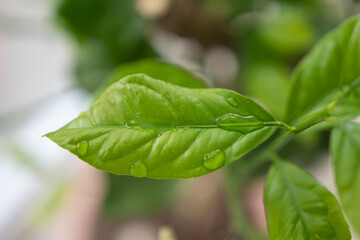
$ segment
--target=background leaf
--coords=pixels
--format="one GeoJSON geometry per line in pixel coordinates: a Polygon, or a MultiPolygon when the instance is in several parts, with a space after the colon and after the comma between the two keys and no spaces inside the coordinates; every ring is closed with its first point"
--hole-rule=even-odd
{"type": "Polygon", "coordinates": [[[330,144],[336,183],[341,200],[342,205],[346,214],[357,232],[360,233],[360,208],[359,204],[360,200],[360,125],[356,123],[348,122],[342,124],[333,130],[331,137],[331,144],[330,144]]]}
{"type": "Polygon", "coordinates": [[[207,87],[203,79],[175,65],[158,60],[150,59],[144,59],[137,61],[120,65],[109,77],[105,84],[102,86],[102,90],[106,88],[117,81],[128,75],[142,73],[140,74],[145,74],[150,77],[184,87],[191,88],[203,88],[207,87]]]}
{"type": "Polygon", "coordinates": [[[343,99],[334,109],[331,114],[331,117],[335,119],[336,120],[344,121],[353,119],[360,115],[360,97],[359,99],[353,98],[345,98],[347,99],[343,99]]]}
{"type": "Polygon", "coordinates": [[[62,147],[77,155],[82,159],[97,168],[117,174],[133,175],[140,177],[146,176],[156,178],[183,178],[194,177],[206,174],[231,163],[258,146],[273,134],[276,129],[274,125],[274,118],[260,106],[248,98],[229,90],[221,89],[192,89],[184,88],[151,78],[145,75],[140,74],[128,76],[109,87],[93,104],[89,110],[60,130],[47,134],[48,137],[62,147]]]}
{"type": "Polygon", "coordinates": [[[265,204],[269,235],[272,240],[295,239],[312,240],[325,239],[344,240],[351,239],[349,228],[344,218],[340,207],[335,197],[327,189],[322,186],[311,176],[306,172],[289,163],[277,162],[272,166],[267,179],[265,189],[265,204]]]}
{"type": "Polygon", "coordinates": [[[359,61],[360,51],[359,45],[360,31],[360,17],[355,17],[342,24],[336,29],[325,36],[299,64],[292,77],[292,84],[287,105],[287,122],[293,122],[297,118],[299,123],[304,118],[316,110],[322,109],[333,100],[340,93],[342,84],[348,85],[355,81],[360,75],[360,68],[355,64],[359,61]]]}
{"type": "Polygon", "coordinates": [[[136,217],[149,215],[167,209],[174,198],[173,194],[177,183],[175,180],[161,180],[142,178],[136,178],[129,176],[120,176],[112,174],[107,174],[107,178],[109,183],[109,191],[104,203],[103,209],[106,216],[111,219],[127,219],[131,217],[136,217]]]}
{"type": "Polygon", "coordinates": [[[118,0],[63,0],[58,3],[57,14],[59,22],[66,28],[72,37],[77,40],[78,45],[77,56],[77,61],[74,69],[79,85],[92,91],[104,84],[104,80],[109,73],[120,64],[126,62],[135,60],[146,57],[155,57],[156,55],[146,37],[147,26],[151,24],[141,17],[136,10],[136,1],[118,0]]]}
{"type": "Polygon", "coordinates": [[[287,5],[278,5],[278,13],[272,15],[263,21],[256,32],[258,39],[260,45],[264,46],[267,51],[266,54],[262,53],[264,55],[277,55],[282,58],[289,59],[289,57],[297,56],[305,52],[312,43],[315,38],[315,31],[313,25],[308,20],[308,16],[299,8],[290,7],[291,3],[287,5]]]}
{"type": "Polygon", "coordinates": [[[281,64],[277,64],[273,62],[268,62],[266,61],[264,62],[253,63],[247,70],[244,77],[247,81],[247,86],[248,92],[266,106],[267,106],[272,113],[278,118],[282,117],[285,106],[289,83],[289,69],[287,69],[286,65],[281,64]]]}

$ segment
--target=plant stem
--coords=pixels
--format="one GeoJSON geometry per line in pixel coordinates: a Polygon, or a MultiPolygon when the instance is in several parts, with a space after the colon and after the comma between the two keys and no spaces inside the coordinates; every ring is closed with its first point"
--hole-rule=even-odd
{"type": "Polygon", "coordinates": [[[299,124],[297,125],[293,131],[294,133],[298,133],[303,131],[325,120],[329,113],[328,108],[326,108],[322,110],[314,113],[315,114],[312,114],[306,118],[299,124]]]}
{"type": "Polygon", "coordinates": [[[286,130],[290,131],[290,132],[295,130],[295,127],[290,126],[285,123],[281,121],[277,121],[275,122],[265,122],[264,121],[263,126],[276,126],[280,128],[286,129],[286,130]]]}
{"type": "Polygon", "coordinates": [[[226,174],[224,178],[224,185],[227,204],[229,210],[228,213],[230,218],[231,226],[233,233],[246,239],[253,240],[263,240],[268,239],[255,230],[249,221],[244,210],[243,204],[243,200],[241,197],[244,187],[249,180],[252,172],[266,161],[270,159],[271,155],[278,150],[288,142],[291,138],[293,134],[289,131],[283,131],[275,140],[258,155],[253,158],[245,165],[240,169],[240,172],[233,169],[227,169],[226,174]]]}
{"type": "Polygon", "coordinates": [[[312,114],[306,118],[301,123],[294,127],[280,121],[262,123],[266,126],[277,126],[280,128],[285,129],[273,141],[258,154],[251,158],[244,169],[241,169],[241,174],[235,174],[230,170],[227,171],[225,182],[225,190],[227,198],[227,204],[229,209],[229,213],[233,230],[237,235],[253,240],[262,240],[267,238],[258,233],[248,221],[246,214],[243,207],[243,202],[240,196],[245,184],[247,183],[252,172],[267,161],[271,159],[276,161],[279,157],[276,153],[293,138],[295,134],[303,131],[325,120],[331,112],[340,102],[344,98],[350,94],[360,83],[360,77],[357,80],[353,82],[351,86],[345,86],[339,95],[323,109],[312,114]]]}
{"type": "Polygon", "coordinates": [[[360,85],[360,77],[350,84],[352,85],[347,85],[343,87],[341,93],[331,102],[323,109],[310,115],[294,128],[293,132],[297,133],[305,130],[315,125],[320,122],[324,121],[330,114],[333,109],[346,97],[355,89],[360,85]]]}
{"type": "Polygon", "coordinates": [[[276,139],[266,147],[258,154],[253,157],[248,163],[248,169],[251,173],[253,171],[268,160],[270,160],[272,154],[277,152],[287,143],[294,137],[294,133],[287,131],[282,131],[276,139]]]}
{"type": "Polygon", "coordinates": [[[228,212],[230,218],[231,228],[232,232],[238,236],[245,238],[247,240],[265,240],[266,238],[253,227],[249,221],[245,211],[244,210],[242,195],[243,190],[246,183],[247,183],[248,177],[246,173],[240,175],[241,177],[239,179],[239,175],[233,173],[232,170],[227,170],[224,179],[225,193],[227,202],[228,212]]]}

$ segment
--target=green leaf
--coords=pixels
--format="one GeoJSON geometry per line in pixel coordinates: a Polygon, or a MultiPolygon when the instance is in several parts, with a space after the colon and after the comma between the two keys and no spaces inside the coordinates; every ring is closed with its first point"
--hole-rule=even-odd
{"type": "Polygon", "coordinates": [[[106,174],[107,177],[108,187],[107,195],[103,205],[104,216],[113,219],[127,219],[135,217],[140,217],[161,211],[163,209],[167,208],[173,199],[174,191],[176,188],[176,180],[162,180],[142,178],[136,178],[129,176],[120,176],[112,174],[106,174]]]}
{"type": "Polygon", "coordinates": [[[250,67],[246,71],[245,76],[248,93],[258,99],[262,103],[270,109],[273,114],[277,117],[283,116],[283,112],[285,107],[286,99],[289,87],[289,71],[285,65],[265,61],[261,61],[252,63],[250,67]]]}
{"type": "Polygon", "coordinates": [[[360,234],[360,214],[359,216],[360,208],[359,204],[360,202],[360,125],[356,123],[348,122],[340,125],[332,131],[330,146],[333,163],[336,182],[337,187],[344,210],[355,230],[357,230],[360,234]]]}
{"type": "Polygon", "coordinates": [[[77,62],[75,69],[77,79],[80,85],[92,91],[96,89],[103,84],[104,79],[114,67],[118,66],[118,64],[146,57],[152,57],[156,56],[146,37],[147,22],[139,14],[136,7],[136,1],[120,0],[58,0],[57,17],[59,21],[78,43],[77,62]]]}
{"type": "Polygon", "coordinates": [[[359,99],[351,98],[346,98],[341,101],[334,109],[331,113],[331,118],[342,122],[347,120],[351,120],[355,118],[360,115],[360,97],[359,99]]]}
{"type": "Polygon", "coordinates": [[[360,63],[360,17],[354,17],[341,25],[333,31],[326,35],[322,40],[318,42],[312,50],[301,62],[295,71],[292,77],[292,84],[287,105],[287,121],[290,122],[300,122],[316,111],[320,111],[337,98],[341,92],[343,87],[351,85],[360,75],[360,68],[358,67],[360,63]]]}
{"type": "Polygon", "coordinates": [[[203,88],[207,87],[203,80],[189,72],[175,65],[161,61],[152,59],[144,59],[138,61],[124,64],[120,65],[111,75],[108,80],[106,88],[111,85],[111,84],[128,75],[136,74],[140,73],[148,75],[148,76],[156,79],[163,80],[170,83],[184,87],[191,88],[203,88]]]}
{"type": "Polygon", "coordinates": [[[287,58],[302,55],[312,44],[316,36],[314,27],[310,22],[305,12],[298,8],[291,7],[284,4],[274,4],[277,6],[278,10],[277,14],[264,13],[264,18],[256,32],[260,44],[266,47],[272,56],[282,56],[283,58],[287,58]]]}
{"type": "Polygon", "coordinates": [[[113,84],[100,96],[95,101],[87,112],[80,114],[78,118],[59,130],[45,135],[62,147],[77,155],[82,159],[97,168],[117,174],[132,175],[140,177],[146,176],[154,178],[185,178],[194,177],[206,174],[231,163],[258,146],[273,134],[277,125],[272,116],[260,106],[248,98],[229,90],[221,89],[194,89],[184,88],[162,81],[153,79],[145,75],[140,74],[129,76],[113,84]]]}
{"type": "Polygon", "coordinates": [[[311,176],[303,170],[289,163],[277,161],[272,167],[268,176],[265,187],[265,196],[264,200],[265,204],[269,235],[272,240],[293,240],[314,240],[325,239],[344,240],[351,239],[349,228],[344,218],[340,207],[334,195],[321,185],[311,176]]]}

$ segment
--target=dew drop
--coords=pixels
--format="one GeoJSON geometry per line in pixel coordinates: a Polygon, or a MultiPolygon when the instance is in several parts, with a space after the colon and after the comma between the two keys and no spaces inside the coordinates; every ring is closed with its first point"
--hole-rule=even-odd
{"type": "Polygon", "coordinates": [[[242,116],[234,113],[230,113],[225,115],[224,115],[216,119],[217,125],[222,128],[227,130],[236,131],[240,132],[244,134],[254,131],[263,127],[263,123],[252,116],[242,116]]]}
{"type": "Polygon", "coordinates": [[[162,128],[158,134],[158,138],[159,137],[172,131],[175,131],[172,129],[168,128],[164,128],[163,130],[162,128]]]}
{"type": "Polygon", "coordinates": [[[98,123],[96,121],[92,121],[92,126],[97,127],[98,127],[98,123]]]}
{"type": "Polygon", "coordinates": [[[131,120],[126,123],[126,127],[132,129],[139,129],[140,127],[141,126],[137,124],[135,120],[131,120]]]}
{"type": "Polygon", "coordinates": [[[145,165],[142,161],[138,161],[134,163],[133,163],[130,168],[130,174],[137,177],[145,177],[147,174],[147,169],[145,165]]]}
{"type": "Polygon", "coordinates": [[[232,106],[237,107],[238,105],[238,103],[234,98],[228,97],[224,99],[232,106]]]}
{"type": "Polygon", "coordinates": [[[86,155],[88,151],[88,147],[89,143],[86,141],[82,141],[78,143],[77,146],[77,152],[80,156],[84,156],[86,155]]]}
{"type": "Polygon", "coordinates": [[[204,164],[203,162],[204,167],[208,169],[209,170],[215,170],[223,166],[225,159],[225,153],[223,150],[219,149],[216,150],[206,154],[204,157],[204,164]]]}
{"type": "Polygon", "coordinates": [[[155,133],[155,131],[151,129],[147,129],[145,130],[144,131],[144,132],[153,133],[155,133]]]}
{"type": "Polygon", "coordinates": [[[185,131],[190,129],[190,127],[184,126],[178,126],[177,125],[176,130],[181,131],[185,131]]]}

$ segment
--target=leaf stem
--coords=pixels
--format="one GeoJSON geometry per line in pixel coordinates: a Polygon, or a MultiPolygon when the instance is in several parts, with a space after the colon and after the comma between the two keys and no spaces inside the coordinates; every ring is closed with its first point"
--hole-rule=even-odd
{"type": "MultiPolygon", "coordinates": [[[[293,131],[294,133],[298,133],[303,131],[325,120],[326,118],[329,114],[328,107],[326,107],[326,108],[320,111],[314,113],[305,118],[301,123],[295,126],[293,131]]],[[[329,105],[332,104],[331,102],[329,105]]]]}
{"type": "Polygon", "coordinates": [[[233,172],[233,169],[229,169],[225,172],[226,174],[223,180],[225,189],[226,201],[228,209],[228,213],[230,217],[231,231],[238,236],[242,237],[246,239],[257,240],[265,240],[266,238],[252,226],[244,209],[244,203],[242,198],[242,194],[245,185],[249,180],[247,174],[240,174],[241,177],[233,172]]]}
{"type": "Polygon", "coordinates": [[[262,126],[276,126],[284,130],[266,147],[258,154],[252,157],[251,161],[246,164],[246,168],[241,170],[246,174],[237,174],[235,180],[231,170],[227,170],[227,175],[225,181],[225,188],[227,199],[228,208],[230,209],[229,215],[230,215],[233,231],[240,236],[244,237],[247,239],[252,239],[259,240],[264,238],[258,233],[255,230],[248,221],[242,205],[243,204],[242,200],[239,196],[252,172],[267,161],[270,160],[276,162],[281,159],[277,154],[278,151],[292,139],[296,135],[293,133],[299,133],[327,119],[326,118],[331,112],[340,102],[344,98],[348,96],[360,83],[360,77],[355,81],[353,82],[351,86],[345,86],[339,95],[323,109],[310,115],[302,122],[295,127],[287,125],[286,123],[280,121],[268,122],[264,122],[262,126]]]}
{"type": "Polygon", "coordinates": [[[331,102],[323,109],[310,115],[301,123],[294,127],[280,121],[264,123],[264,125],[271,126],[278,126],[283,129],[288,130],[280,133],[277,138],[266,147],[258,154],[253,157],[249,163],[249,171],[253,171],[268,160],[272,158],[284,145],[292,139],[296,135],[293,133],[298,133],[303,131],[325,120],[332,110],[337,106],[340,101],[351,93],[354,89],[360,85],[360,77],[349,86],[344,86],[342,92],[338,96],[338,97],[331,102]]]}
{"type": "Polygon", "coordinates": [[[248,169],[251,173],[252,172],[261,165],[265,163],[266,161],[271,159],[273,155],[277,152],[295,136],[292,132],[288,131],[282,131],[274,141],[272,142],[266,147],[258,154],[253,157],[252,157],[251,161],[248,162],[248,169]]]}
{"type": "Polygon", "coordinates": [[[346,97],[355,89],[360,85],[360,77],[350,84],[352,85],[347,85],[343,87],[341,93],[331,102],[323,109],[314,113],[310,115],[306,118],[301,123],[294,127],[294,128],[293,132],[297,133],[305,130],[321,122],[326,120],[326,119],[330,114],[333,109],[346,97]]]}
{"type": "MultiPolygon", "coordinates": [[[[276,127],[277,125],[280,129],[281,128],[288,130],[290,132],[294,131],[295,129],[295,127],[293,127],[281,121],[277,121],[276,123],[276,127]]],[[[266,126],[265,124],[267,123],[264,123],[264,126],[266,126]]]]}

